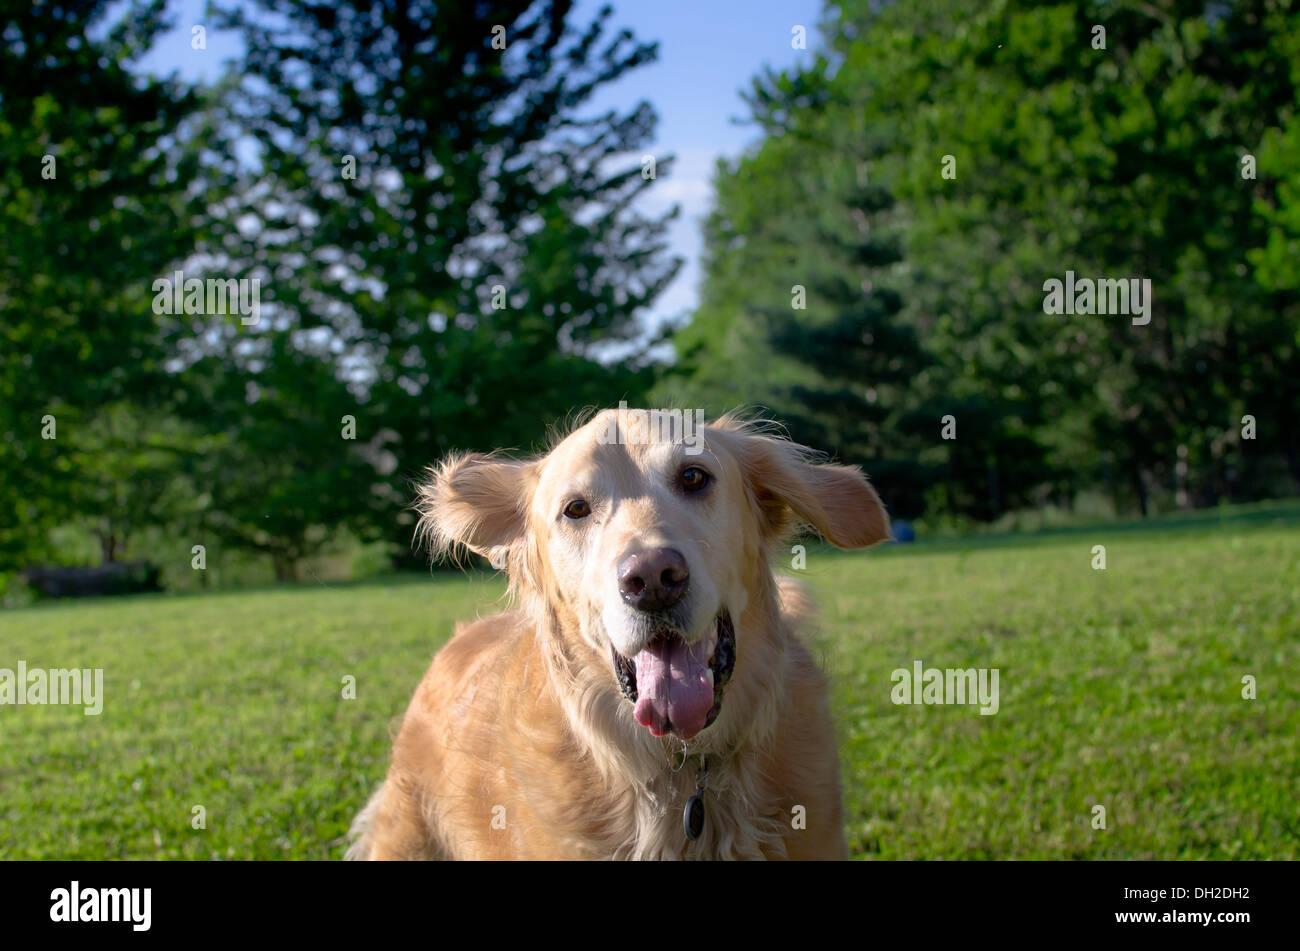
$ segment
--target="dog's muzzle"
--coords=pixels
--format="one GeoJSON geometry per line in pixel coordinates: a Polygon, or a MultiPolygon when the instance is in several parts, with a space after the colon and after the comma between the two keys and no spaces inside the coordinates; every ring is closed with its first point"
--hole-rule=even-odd
{"type": "Polygon", "coordinates": [[[614,672],[622,693],[634,706],[634,717],[657,737],[673,732],[687,740],[713,723],[720,711],[724,692],[734,670],[736,655],[735,631],[730,614],[724,610],[715,620],[714,628],[706,638],[690,646],[675,629],[667,629],[657,634],[648,645],[633,658],[627,658],[611,647],[614,672]]]}

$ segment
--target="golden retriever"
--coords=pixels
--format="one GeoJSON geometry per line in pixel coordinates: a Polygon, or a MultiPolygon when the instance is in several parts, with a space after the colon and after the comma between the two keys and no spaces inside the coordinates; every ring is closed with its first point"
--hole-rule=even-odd
{"type": "Polygon", "coordinates": [[[462,545],[506,568],[517,608],[462,626],[434,658],[403,718],[386,780],[353,824],[349,859],[458,859],[839,859],[847,856],[827,679],[796,633],[810,606],[794,582],[773,576],[770,551],[804,521],[841,549],[867,547],[890,537],[889,520],[877,495],[857,468],[817,463],[811,451],[731,416],[692,430],[690,413],[620,409],[604,411],[534,460],[460,454],[444,461],[419,490],[420,531],[444,551],[462,545]]]}

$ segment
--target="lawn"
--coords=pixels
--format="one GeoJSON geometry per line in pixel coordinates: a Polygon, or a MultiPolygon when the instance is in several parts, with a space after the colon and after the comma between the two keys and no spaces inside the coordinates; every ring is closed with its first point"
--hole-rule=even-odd
{"type": "MultiPolygon", "coordinates": [[[[1281,505],[1236,515],[910,545],[850,554],[810,547],[803,575],[820,600],[823,632],[815,644],[834,677],[848,839],[855,858],[1300,858],[1300,512],[1281,505]],[[926,667],[998,669],[1000,710],[984,717],[974,707],[894,705],[891,672],[920,660],[926,667]],[[1106,570],[1093,570],[1093,545],[1106,546],[1106,570]],[[1242,699],[1245,675],[1256,678],[1257,700],[1242,699]],[[1106,828],[1093,828],[1097,805],[1105,807],[1106,828]]],[[[338,858],[346,825],[385,772],[389,732],[435,649],[449,637],[456,620],[495,610],[503,588],[495,578],[441,575],[380,582],[46,604],[0,614],[0,667],[103,667],[105,700],[99,717],[70,706],[0,706],[0,858],[338,858]],[[344,677],[355,677],[356,699],[343,699],[344,677]],[[192,827],[200,805],[205,828],[192,827]]]]}

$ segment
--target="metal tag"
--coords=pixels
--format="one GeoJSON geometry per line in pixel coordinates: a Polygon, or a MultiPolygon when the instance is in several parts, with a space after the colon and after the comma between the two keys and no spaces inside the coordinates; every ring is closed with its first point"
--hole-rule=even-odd
{"type": "Polygon", "coordinates": [[[683,815],[684,830],[687,838],[693,841],[699,839],[704,827],[705,812],[702,794],[691,795],[686,804],[683,815]]]}

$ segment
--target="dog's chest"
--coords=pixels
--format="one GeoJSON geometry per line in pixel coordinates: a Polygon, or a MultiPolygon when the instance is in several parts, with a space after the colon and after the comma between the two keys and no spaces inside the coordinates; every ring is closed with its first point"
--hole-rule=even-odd
{"type": "Polygon", "coordinates": [[[773,802],[741,775],[714,775],[700,794],[695,773],[684,771],[677,774],[670,773],[647,784],[636,797],[625,840],[613,857],[630,859],[709,860],[781,858],[785,855],[784,827],[773,802]],[[698,794],[702,800],[703,820],[699,837],[693,840],[688,836],[685,812],[690,798],[698,794]]]}

